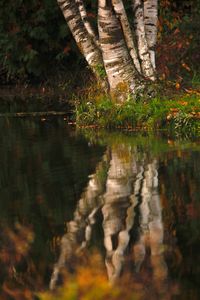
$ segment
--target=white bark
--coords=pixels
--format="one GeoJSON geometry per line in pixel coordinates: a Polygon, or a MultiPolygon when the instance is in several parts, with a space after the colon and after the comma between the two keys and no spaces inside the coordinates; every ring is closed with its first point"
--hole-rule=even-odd
{"type": "Polygon", "coordinates": [[[145,0],[144,3],[144,19],[146,36],[150,54],[151,60],[152,66],[153,64],[154,69],[156,69],[155,54],[155,48],[157,40],[157,33],[158,13],[158,0],[145,0]]]}
{"type": "Polygon", "coordinates": [[[134,44],[133,36],[129,22],[127,16],[122,0],[112,0],[113,7],[115,11],[117,17],[119,18],[123,32],[126,43],[131,57],[132,57],[134,64],[135,67],[140,74],[141,72],[141,68],[137,53],[136,48],[134,44]]]}
{"type": "Polygon", "coordinates": [[[111,91],[116,97],[118,93],[123,97],[122,101],[124,101],[126,96],[128,91],[134,94],[136,87],[136,81],[137,75],[134,68],[132,61],[127,49],[121,29],[120,23],[115,14],[112,8],[111,3],[107,3],[108,1],[103,0],[99,0],[98,19],[99,40],[103,58],[104,64],[108,79],[111,91]]]}
{"type": "Polygon", "coordinates": [[[82,20],[78,6],[75,0],[57,0],[58,3],[62,11],[66,21],[78,46],[80,50],[84,56],[89,65],[94,71],[95,73],[95,66],[98,65],[103,65],[101,54],[99,50],[93,41],[93,40],[86,29],[82,20]]]}
{"type": "Polygon", "coordinates": [[[88,22],[87,12],[85,8],[84,1],[82,0],[75,0],[78,6],[81,17],[85,27],[88,33],[92,38],[94,42],[98,47],[99,45],[99,43],[97,35],[91,25],[89,21],[88,22]]]}
{"type": "Polygon", "coordinates": [[[146,36],[144,18],[144,9],[142,0],[132,0],[133,5],[134,17],[135,30],[137,38],[138,46],[138,50],[141,61],[142,69],[144,76],[154,81],[156,79],[154,69],[151,62],[150,56],[149,49],[146,36]]]}
{"type": "Polygon", "coordinates": [[[135,27],[133,34],[126,12],[124,5],[125,1],[121,0],[98,0],[98,33],[97,35],[88,20],[87,13],[83,0],[57,0],[63,13],[67,23],[81,52],[84,56],[88,64],[99,79],[104,82],[108,79],[111,94],[116,101],[125,101],[128,94],[136,95],[136,92],[144,87],[144,77],[148,80],[156,80],[155,48],[157,37],[157,0],[132,0],[133,16],[135,27]],[[105,68],[107,78],[101,79],[98,73],[101,68],[105,68]]]}

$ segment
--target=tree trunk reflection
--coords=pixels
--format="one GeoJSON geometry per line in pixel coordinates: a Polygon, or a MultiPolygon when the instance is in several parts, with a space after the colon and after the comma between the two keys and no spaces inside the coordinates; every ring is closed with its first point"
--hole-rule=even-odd
{"type": "Polygon", "coordinates": [[[134,269],[132,273],[139,273],[145,264],[145,260],[149,257],[152,271],[152,279],[156,287],[163,293],[166,287],[166,280],[168,275],[168,271],[164,256],[164,229],[162,217],[162,208],[158,188],[158,162],[144,153],[140,153],[136,147],[121,144],[117,145],[113,145],[108,149],[99,165],[97,166],[95,174],[91,175],[89,179],[88,185],[77,205],[74,215],[74,219],[67,224],[68,230],[62,239],[60,256],[57,263],[54,268],[50,284],[51,289],[55,289],[60,274],[75,253],[77,253],[87,246],[91,238],[92,232],[92,227],[95,222],[97,210],[102,213],[103,220],[102,225],[104,238],[103,238],[105,250],[105,263],[109,281],[113,283],[120,277],[128,252],[134,259],[134,269]],[[132,237],[136,231],[138,236],[132,237]],[[131,242],[134,238],[135,242],[131,242]]]}

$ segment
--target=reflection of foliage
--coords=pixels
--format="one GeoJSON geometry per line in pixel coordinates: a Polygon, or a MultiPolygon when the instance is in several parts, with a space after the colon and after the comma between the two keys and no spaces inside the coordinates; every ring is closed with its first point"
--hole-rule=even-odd
{"type": "Polygon", "coordinates": [[[30,246],[33,241],[34,236],[32,230],[28,227],[22,226],[17,223],[12,231],[9,227],[5,228],[1,225],[0,246],[0,279],[2,288],[0,294],[0,299],[13,299],[17,300],[26,299],[32,299],[32,292],[25,285],[29,282],[28,267],[28,258],[30,250],[30,246]],[[24,278],[22,274],[26,274],[24,278]]]}
{"type": "Polygon", "coordinates": [[[141,151],[141,153],[149,153],[149,150],[152,155],[158,157],[162,157],[166,153],[181,150],[199,151],[200,147],[198,143],[198,139],[192,143],[187,139],[183,140],[182,138],[173,140],[166,140],[165,136],[161,134],[155,135],[150,132],[146,133],[146,132],[141,133],[129,131],[114,131],[110,132],[103,130],[97,130],[93,128],[83,128],[78,131],[82,134],[88,142],[92,144],[109,145],[113,145],[124,144],[128,147],[138,147],[139,150],[138,153],[139,156],[141,151]]]}
{"type": "Polygon", "coordinates": [[[88,267],[85,268],[80,270],[77,276],[73,279],[67,279],[64,286],[56,295],[46,294],[41,295],[40,298],[42,300],[52,300],[56,299],[60,300],[64,299],[67,300],[86,299],[90,300],[95,299],[119,299],[118,294],[118,289],[115,291],[109,284],[104,273],[103,275],[98,267],[98,272],[94,272],[94,269],[91,269],[88,267]]]}
{"type": "MultiPolygon", "coordinates": [[[[8,119],[1,122],[2,131],[0,152],[1,156],[1,174],[0,178],[1,196],[6,201],[1,201],[1,219],[10,227],[17,219],[25,224],[32,224],[35,235],[35,239],[28,267],[29,272],[26,278],[18,276],[25,290],[23,295],[23,287],[16,295],[10,297],[18,300],[27,299],[32,299],[32,294],[26,286],[27,279],[31,277],[29,282],[31,290],[44,288],[45,266],[46,261],[51,265],[52,260],[47,249],[50,243],[51,251],[55,251],[54,242],[64,230],[63,222],[68,221],[71,216],[77,200],[88,179],[88,174],[94,171],[94,167],[102,153],[102,149],[95,146],[99,141],[103,145],[109,145],[115,147],[119,145],[125,147],[119,152],[124,162],[127,158],[126,149],[134,149],[134,159],[145,157],[147,160],[156,157],[159,161],[159,176],[164,216],[166,235],[173,236],[173,242],[178,244],[184,262],[180,264],[174,259],[173,263],[169,262],[170,271],[175,278],[182,277],[198,282],[199,276],[199,254],[197,250],[199,246],[200,226],[199,183],[199,145],[194,143],[168,140],[151,136],[146,134],[140,135],[129,132],[125,134],[117,132],[112,134],[101,132],[87,133],[88,139],[84,140],[80,135],[75,136],[75,131],[67,132],[66,126],[62,123],[38,122],[23,120],[12,121],[8,119]],[[42,274],[37,282],[38,273],[42,274]]],[[[54,294],[42,294],[38,295],[42,300],[65,299],[139,299],[144,290],[143,287],[151,286],[154,292],[152,298],[148,294],[148,299],[155,299],[156,288],[151,282],[151,271],[143,272],[139,282],[132,277],[118,283],[116,288],[110,286],[104,273],[105,269],[101,260],[97,254],[90,261],[85,254],[76,263],[80,265],[83,260],[83,267],[77,269],[77,274],[67,274],[67,280],[63,287],[54,294]]],[[[14,234],[10,229],[5,231],[15,252],[18,242],[20,246],[16,260],[17,264],[21,257],[26,257],[32,237],[32,232],[28,225],[24,232],[24,227],[14,229],[14,234]]],[[[14,289],[7,282],[4,286],[8,292],[13,293],[14,289]]],[[[107,169],[97,174],[100,179],[105,179],[107,169]]],[[[15,254],[8,252],[9,256],[7,261],[15,261],[15,254]]],[[[128,260],[126,268],[130,271],[131,264],[128,260]]],[[[172,245],[174,252],[178,249],[172,245]]],[[[23,267],[19,265],[17,272],[23,267]]],[[[180,255],[177,250],[176,258],[180,255]]],[[[10,270],[10,264],[6,265],[10,270]]]]}
{"type": "MultiPolygon", "coordinates": [[[[162,284],[160,284],[160,279],[161,273],[157,273],[159,278],[152,280],[152,273],[148,270],[143,270],[141,276],[137,275],[136,277],[127,273],[113,285],[109,284],[105,271],[104,262],[98,253],[90,253],[89,259],[86,253],[81,259],[81,265],[78,266],[75,274],[73,275],[66,272],[65,276],[64,285],[55,292],[54,293],[46,292],[38,294],[39,300],[95,300],[119,300],[123,299],[128,300],[142,300],[146,299],[151,300],[155,300],[155,295],[159,295],[157,299],[162,299],[163,292],[162,288],[162,284]]],[[[164,293],[171,299],[178,291],[176,286],[172,283],[164,293]]],[[[130,270],[130,260],[126,267],[130,270]]]]}
{"type": "Polygon", "coordinates": [[[82,257],[82,267],[78,267],[77,271],[75,276],[71,276],[70,274],[66,274],[65,283],[63,287],[53,294],[49,293],[44,293],[39,295],[40,300],[74,300],[81,299],[94,300],[92,299],[101,300],[107,299],[114,300],[119,300],[123,298],[132,300],[141,299],[143,292],[142,292],[140,284],[134,284],[133,282],[129,282],[128,277],[123,283],[119,282],[118,286],[113,287],[113,286],[109,284],[104,269],[105,268],[101,257],[97,253],[93,253],[89,259],[87,256],[82,257]],[[126,289],[123,287],[125,286],[129,287],[126,289]]]}
{"type": "Polygon", "coordinates": [[[176,271],[175,276],[179,277],[181,273],[187,283],[189,282],[194,284],[198,282],[200,274],[199,266],[200,262],[199,252],[195,251],[200,247],[200,208],[199,193],[200,181],[199,176],[200,170],[198,162],[200,157],[198,151],[190,151],[189,150],[178,151],[178,155],[174,157],[174,153],[167,154],[165,159],[161,162],[160,167],[161,195],[165,204],[164,215],[167,235],[168,237],[171,231],[171,236],[176,240],[182,256],[182,264],[177,258],[174,268],[176,271]]]}
{"type": "MultiPolygon", "coordinates": [[[[96,163],[103,152],[102,148],[95,146],[88,146],[87,142],[82,138],[77,136],[74,131],[67,132],[65,122],[62,122],[62,129],[57,127],[61,125],[59,120],[50,122],[26,120],[20,120],[0,119],[2,128],[0,154],[1,158],[0,164],[1,168],[0,175],[0,192],[2,201],[0,203],[0,215],[5,227],[13,228],[13,224],[17,221],[21,224],[27,224],[27,231],[30,225],[35,235],[31,251],[31,258],[29,257],[28,269],[30,273],[26,278],[21,278],[22,283],[25,285],[28,278],[31,289],[36,288],[40,288],[46,284],[49,270],[53,260],[53,254],[56,250],[56,243],[64,230],[63,224],[70,218],[79,196],[87,182],[88,175],[94,170],[96,163]]],[[[7,250],[8,260],[13,258],[7,250]]],[[[23,248],[22,240],[19,244],[23,248]]]]}
{"type": "Polygon", "coordinates": [[[56,223],[60,221],[60,217],[64,218],[63,213],[63,205],[67,207],[65,211],[69,213],[68,218],[71,214],[69,204],[72,205],[71,210],[72,211],[76,201],[87,181],[87,176],[92,172],[95,163],[98,159],[98,155],[102,154],[101,150],[98,146],[88,147],[87,142],[80,137],[75,138],[72,131],[69,136],[65,129],[64,122],[62,130],[57,131],[56,127],[59,123],[52,125],[51,122],[36,122],[29,120],[1,120],[2,131],[1,140],[1,162],[0,185],[3,197],[8,200],[1,202],[1,218],[5,219],[8,215],[12,218],[12,210],[17,209],[19,214],[18,219],[27,214],[34,208],[33,212],[38,212],[37,216],[45,215],[45,219],[53,218],[56,223]],[[47,205],[51,207],[52,213],[48,210],[47,205]]]}

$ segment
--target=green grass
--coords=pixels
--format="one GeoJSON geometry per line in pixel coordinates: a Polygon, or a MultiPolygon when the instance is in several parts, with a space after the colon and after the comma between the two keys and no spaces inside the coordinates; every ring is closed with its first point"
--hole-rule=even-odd
{"type": "Polygon", "coordinates": [[[81,99],[76,106],[76,122],[79,127],[96,126],[96,127],[113,129],[114,128],[125,128],[151,131],[160,130],[166,130],[177,135],[185,134],[190,136],[200,136],[200,96],[197,92],[192,94],[178,95],[172,98],[156,97],[147,102],[144,98],[138,101],[134,101],[131,97],[122,104],[113,103],[109,97],[105,95],[98,95],[96,98],[91,96],[90,100],[86,99],[81,99]]]}

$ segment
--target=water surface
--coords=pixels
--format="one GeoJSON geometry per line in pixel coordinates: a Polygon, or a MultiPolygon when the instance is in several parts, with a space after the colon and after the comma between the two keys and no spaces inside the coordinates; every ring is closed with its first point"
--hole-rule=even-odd
{"type": "MultiPolygon", "coordinates": [[[[78,132],[68,126],[64,120],[60,119],[53,120],[1,119],[0,160],[0,194],[1,234],[0,259],[1,269],[0,280],[5,292],[6,284],[25,286],[33,290],[56,287],[64,270],[74,272],[76,268],[76,257],[83,253],[89,255],[94,249],[99,252],[105,264],[104,270],[110,282],[115,284],[129,274],[130,280],[137,281],[144,285],[145,297],[149,299],[199,299],[200,257],[199,251],[200,243],[200,148],[198,141],[174,141],[168,138],[132,133],[78,132]]],[[[77,259],[79,265],[81,259],[77,259]]]]}

